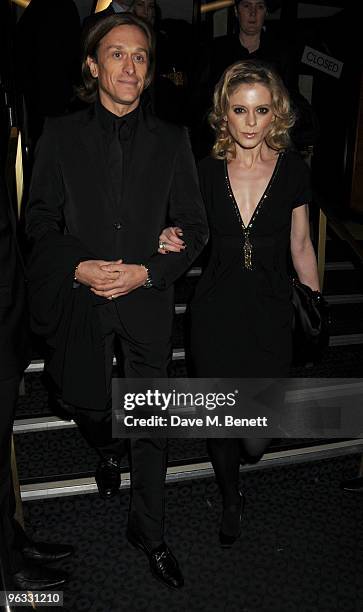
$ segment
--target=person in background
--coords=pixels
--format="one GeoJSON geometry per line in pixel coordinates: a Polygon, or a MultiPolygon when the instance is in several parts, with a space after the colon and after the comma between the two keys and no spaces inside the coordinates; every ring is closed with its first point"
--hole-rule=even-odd
{"type": "Polygon", "coordinates": [[[11,451],[11,437],[17,401],[20,380],[30,360],[30,350],[24,269],[16,239],[16,223],[3,176],[0,173],[0,364],[0,493],[0,562],[6,589],[35,590],[44,590],[62,585],[66,579],[66,574],[60,570],[44,567],[43,564],[61,560],[69,556],[74,551],[71,546],[32,541],[15,518],[15,498],[11,475],[10,455],[11,451]]]}
{"type": "Polygon", "coordinates": [[[15,64],[16,85],[20,101],[19,110],[23,139],[32,154],[43,128],[45,117],[62,115],[70,110],[74,97],[74,87],[78,80],[80,23],[78,11],[73,0],[32,0],[16,24],[15,64]],[[23,97],[24,106],[21,101],[23,97]]]}
{"type": "Polygon", "coordinates": [[[154,26],[156,17],[157,8],[155,0],[135,0],[133,8],[135,14],[139,17],[144,19],[150,23],[154,26]]]}
{"type": "Polygon", "coordinates": [[[140,18],[146,20],[153,28],[155,24],[157,8],[155,0],[112,0],[108,6],[103,10],[90,15],[84,19],[82,29],[82,39],[84,39],[90,27],[92,27],[98,20],[110,15],[125,12],[131,12],[140,18]]]}
{"type": "Polygon", "coordinates": [[[213,91],[214,87],[227,67],[237,61],[252,59],[267,61],[273,65],[283,79],[286,85],[291,84],[291,76],[286,70],[285,62],[292,58],[284,58],[281,46],[281,38],[277,39],[271,31],[265,25],[265,21],[268,10],[268,0],[236,0],[234,9],[237,25],[235,35],[227,35],[214,39],[211,50],[210,64],[206,67],[209,71],[208,78],[213,91]]]}
{"type": "Polygon", "coordinates": [[[197,71],[198,75],[193,103],[196,107],[195,114],[197,120],[193,127],[194,134],[193,141],[196,154],[199,158],[207,155],[213,144],[213,135],[207,124],[207,119],[214,88],[226,68],[236,62],[244,60],[260,60],[269,64],[272,69],[278,73],[288,91],[296,117],[296,121],[291,133],[292,141],[299,150],[315,143],[318,132],[316,119],[309,103],[299,92],[298,79],[298,72],[299,60],[294,42],[288,32],[269,28],[265,23],[269,8],[275,6],[273,0],[235,0],[236,32],[232,35],[227,35],[215,38],[212,43],[203,50],[197,71]]]}
{"type": "Polygon", "coordinates": [[[101,19],[105,17],[119,13],[132,12],[134,8],[135,0],[112,0],[108,6],[104,10],[93,13],[84,19],[82,26],[81,43],[81,47],[83,47],[86,36],[90,29],[101,19]]]}

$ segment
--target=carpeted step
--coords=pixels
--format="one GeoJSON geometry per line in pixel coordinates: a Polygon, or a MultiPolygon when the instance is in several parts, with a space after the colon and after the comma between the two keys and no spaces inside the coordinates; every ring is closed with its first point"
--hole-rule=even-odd
{"type": "MultiPolygon", "coordinates": [[[[47,482],[56,480],[81,478],[93,476],[99,459],[97,452],[88,445],[75,426],[67,429],[49,430],[15,434],[15,447],[20,481],[22,485],[26,484],[47,482]]],[[[205,439],[169,439],[168,466],[187,465],[208,461],[205,439]]],[[[268,452],[278,452],[297,448],[310,447],[327,442],[327,440],[317,439],[274,439],[268,452]]],[[[128,461],[126,457],[123,461],[123,471],[128,471],[128,461]]]]}
{"type": "Polygon", "coordinates": [[[246,498],[241,537],[230,550],[221,550],[217,537],[221,511],[220,497],[213,479],[194,480],[167,485],[165,535],[168,544],[178,559],[185,577],[185,587],[177,591],[166,589],[151,577],[146,557],[128,544],[125,535],[129,498],[128,490],[118,498],[103,502],[96,494],[62,498],[25,502],[25,520],[34,539],[74,544],[76,554],[59,565],[71,574],[70,582],[64,586],[64,610],[75,612],[152,612],[169,610],[175,612],[225,611],[229,610],[259,612],[346,612],[362,610],[361,569],[363,565],[362,526],[363,496],[341,491],[340,481],[357,476],[361,458],[357,454],[320,461],[275,467],[241,474],[241,482],[246,498]]]}

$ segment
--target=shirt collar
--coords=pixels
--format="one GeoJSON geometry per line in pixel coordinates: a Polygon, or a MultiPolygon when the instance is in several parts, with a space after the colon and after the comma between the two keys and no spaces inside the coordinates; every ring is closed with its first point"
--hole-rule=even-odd
{"type": "Polygon", "coordinates": [[[110,133],[114,133],[115,130],[126,124],[127,124],[130,130],[133,131],[138,118],[139,112],[139,106],[135,109],[129,113],[120,117],[116,115],[107,109],[103,106],[98,98],[96,102],[96,114],[100,122],[102,128],[105,132],[110,133]]]}

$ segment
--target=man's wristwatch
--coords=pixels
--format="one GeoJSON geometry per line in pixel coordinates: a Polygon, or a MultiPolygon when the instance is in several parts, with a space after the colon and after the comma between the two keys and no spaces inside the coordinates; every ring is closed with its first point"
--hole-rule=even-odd
{"type": "Polygon", "coordinates": [[[147,274],[147,278],[144,284],[143,283],[143,287],[148,289],[152,287],[153,287],[152,276],[151,278],[150,270],[143,264],[139,264],[146,270],[147,274]]]}

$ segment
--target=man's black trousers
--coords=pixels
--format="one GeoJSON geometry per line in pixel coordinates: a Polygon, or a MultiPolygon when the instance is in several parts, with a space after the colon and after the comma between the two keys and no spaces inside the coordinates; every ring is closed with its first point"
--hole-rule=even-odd
{"type": "Polygon", "coordinates": [[[112,439],[111,399],[112,372],[115,340],[119,340],[123,356],[124,376],[130,378],[167,378],[167,367],[171,351],[170,329],[166,329],[164,334],[156,339],[146,340],[144,336],[137,337],[134,325],[132,337],[128,331],[116,301],[109,301],[108,303],[95,305],[101,328],[105,355],[105,374],[107,387],[109,391],[109,399],[106,409],[98,411],[77,411],[75,418],[81,432],[91,446],[97,449],[101,457],[117,456],[121,457],[129,451],[131,482],[131,496],[129,514],[129,527],[141,536],[146,546],[153,548],[159,545],[163,540],[165,489],[165,482],[167,463],[167,439],[112,439]]]}

